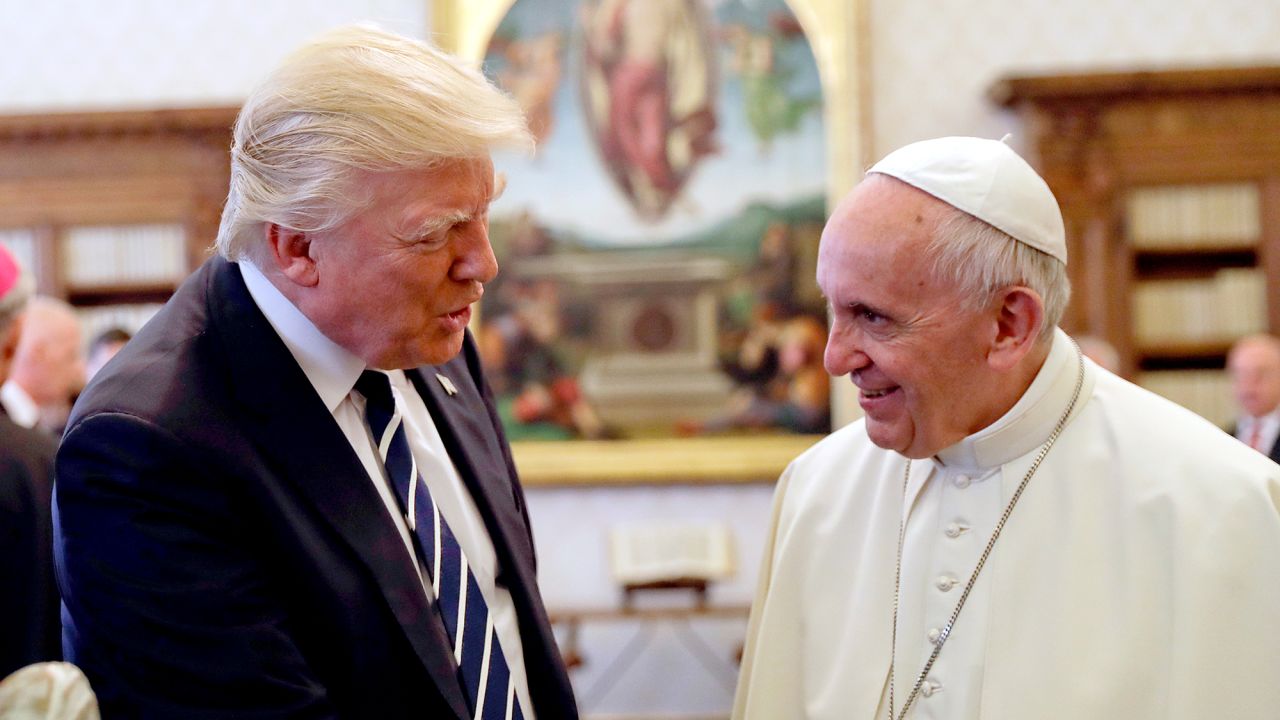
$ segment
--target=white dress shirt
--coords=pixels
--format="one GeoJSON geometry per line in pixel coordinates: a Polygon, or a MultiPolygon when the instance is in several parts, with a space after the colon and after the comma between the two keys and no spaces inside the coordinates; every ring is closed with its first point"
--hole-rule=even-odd
{"type": "MultiPolygon", "coordinates": [[[[508,589],[496,585],[497,560],[493,544],[476,506],[450,458],[426,405],[402,370],[388,371],[395,400],[403,413],[407,439],[423,480],[466,556],[488,607],[526,719],[535,717],[528,689],[523,650],[514,604],[508,589]]],[[[238,263],[250,295],[292,354],[352,446],[379,493],[419,572],[425,593],[431,593],[429,577],[418,562],[407,525],[364,416],[365,400],[353,387],[366,366],[362,360],[329,339],[248,261],[238,263]]]]}
{"type": "Polygon", "coordinates": [[[1252,439],[1255,427],[1258,427],[1258,446],[1254,448],[1268,457],[1280,434],[1280,406],[1270,413],[1259,417],[1245,416],[1241,418],[1236,427],[1236,437],[1246,444],[1252,439]]]}
{"type": "Polygon", "coordinates": [[[12,380],[8,380],[0,388],[0,400],[8,416],[14,423],[27,428],[33,428],[37,425],[40,416],[39,407],[24,389],[12,380]]]}

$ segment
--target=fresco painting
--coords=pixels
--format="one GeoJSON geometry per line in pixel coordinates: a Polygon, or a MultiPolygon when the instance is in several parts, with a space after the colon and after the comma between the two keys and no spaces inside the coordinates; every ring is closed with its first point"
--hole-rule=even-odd
{"type": "Polygon", "coordinates": [[[636,438],[770,432],[819,433],[829,430],[828,383],[821,366],[826,311],[813,279],[818,240],[825,217],[826,165],[821,90],[815,60],[798,22],[783,0],[517,0],[499,25],[485,56],[484,71],[522,103],[537,145],[532,155],[499,154],[494,161],[507,186],[490,211],[491,238],[503,271],[486,291],[477,332],[506,428],[515,440],[636,438]]]}

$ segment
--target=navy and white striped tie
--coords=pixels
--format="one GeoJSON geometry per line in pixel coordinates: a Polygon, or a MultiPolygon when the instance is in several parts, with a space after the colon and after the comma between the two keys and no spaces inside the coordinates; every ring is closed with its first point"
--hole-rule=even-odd
{"type": "Polygon", "coordinates": [[[495,631],[490,613],[461,547],[433,501],[408,445],[401,412],[392,395],[389,378],[384,372],[365,370],[354,387],[366,398],[366,417],[414,541],[420,560],[432,581],[432,590],[448,636],[454,644],[454,654],[474,717],[478,720],[524,720],[506,660],[495,631]]]}

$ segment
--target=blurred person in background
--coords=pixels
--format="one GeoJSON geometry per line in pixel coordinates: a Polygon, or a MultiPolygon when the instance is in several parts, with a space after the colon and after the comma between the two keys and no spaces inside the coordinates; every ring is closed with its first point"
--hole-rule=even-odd
{"type": "MultiPolygon", "coordinates": [[[[52,473],[56,442],[45,434],[16,424],[0,413],[0,678],[30,663],[61,659],[59,601],[53,570],[51,509],[52,473]]],[[[24,311],[33,292],[34,281],[6,249],[0,246],[0,382],[7,377],[20,343],[24,325],[24,311]]]]}
{"type": "Polygon", "coordinates": [[[1245,337],[1235,343],[1228,354],[1227,368],[1239,413],[1237,421],[1230,431],[1234,436],[1274,461],[1280,462],[1280,338],[1265,333],[1245,337]]]}
{"type": "Polygon", "coordinates": [[[24,315],[24,329],[13,360],[8,380],[0,388],[0,401],[12,420],[23,427],[36,428],[53,435],[60,435],[70,411],[72,401],[85,384],[85,365],[81,350],[81,324],[73,308],[64,301],[46,296],[37,296],[31,300],[24,315]]]}
{"type": "Polygon", "coordinates": [[[121,348],[132,338],[132,334],[121,327],[111,327],[97,334],[90,342],[87,354],[86,367],[86,381],[93,378],[102,367],[118,353],[121,348]]]}
{"type": "Polygon", "coordinates": [[[1101,337],[1093,335],[1079,335],[1074,338],[1083,355],[1092,360],[1101,367],[1117,375],[1121,375],[1121,360],[1118,352],[1112,344],[1101,337]]]}

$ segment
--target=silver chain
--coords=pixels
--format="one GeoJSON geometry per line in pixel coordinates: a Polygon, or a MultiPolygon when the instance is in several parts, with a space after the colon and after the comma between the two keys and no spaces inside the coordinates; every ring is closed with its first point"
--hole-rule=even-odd
{"type": "Polygon", "coordinates": [[[924,681],[940,653],[1004,526],[1028,483],[1062,432],[1079,399],[1084,377],[1084,364],[1081,352],[1072,340],[1078,360],[1078,371],[1072,399],[1045,443],[1041,447],[1031,466],[1011,497],[963,590],[953,611],[934,644],[934,648],[919,674],[911,691],[904,703],[901,714],[895,715],[894,676],[896,661],[896,639],[900,593],[900,584],[903,548],[905,533],[906,497],[910,473],[911,459],[907,460],[903,481],[903,504],[898,538],[893,615],[891,661],[889,676],[889,716],[891,720],[903,720],[920,691],[924,681]]]}

